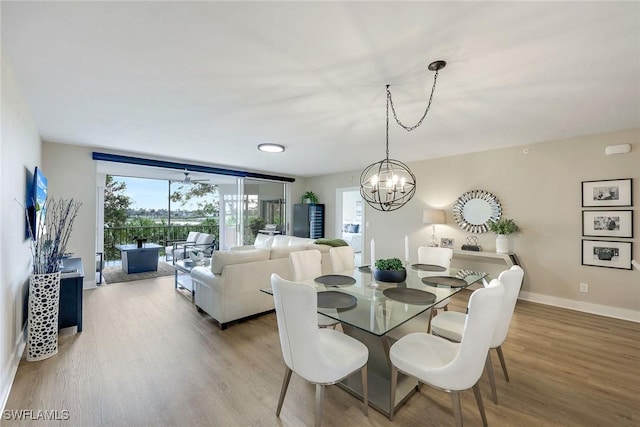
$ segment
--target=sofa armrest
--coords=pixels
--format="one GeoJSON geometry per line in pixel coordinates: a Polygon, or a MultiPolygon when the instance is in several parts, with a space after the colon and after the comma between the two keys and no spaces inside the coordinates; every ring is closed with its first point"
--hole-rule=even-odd
{"type": "Polygon", "coordinates": [[[200,266],[192,268],[191,274],[192,280],[194,280],[209,286],[213,287],[214,283],[217,281],[215,276],[209,267],[200,266]]]}

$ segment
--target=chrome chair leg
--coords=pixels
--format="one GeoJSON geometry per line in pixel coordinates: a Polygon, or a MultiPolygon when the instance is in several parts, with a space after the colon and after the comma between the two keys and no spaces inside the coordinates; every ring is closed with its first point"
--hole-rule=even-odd
{"type": "Polygon", "coordinates": [[[320,427],[321,423],[322,413],[322,405],[323,403],[325,386],[321,384],[316,384],[316,390],[314,423],[314,427],[320,427]]]}
{"type": "Polygon", "coordinates": [[[496,350],[498,354],[499,358],[503,371],[506,381],[509,382],[509,378],[506,365],[506,361],[505,361],[503,352],[501,346],[497,346],[496,350]]]}
{"type": "Polygon", "coordinates": [[[365,364],[361,370],[362,379],[363,399],[363,412],[365,416],[368,416],[368,378],[367,365],[365,364]]]}
{"type": "Polygon", "coordinates": [[[462,414],[461,405],[459,393],[455,391],[450,392],[451,396],[453,411],[455,422],[456,427],[463,427],[462,414]]]}
{"type": "Polygon", "coordinates": [[[483,423],[483,427],[488,427],[488,424],[483,404],[480,390],[479,385],[477,382],[473,387],[473,389],[476,400],[480,413],[483,423]]]}
{"type": "Polygon", "coordinates": [[[430,334],[431,332],[431,322],[434,316],[434,312],[436,312],[436,309],[432,308],[430,310],[428,324],[427,330],[427,334],[430,334]]]}
{"type": "Polygon", "coordinates": [[[398,375],[398,371],[396,367],[392,365],[391,370],[391,380],[390,403],[390,409],[389,420],[392,421],[394,416],[396,391],[398,375]]]}
{"type": "Polygon", "coordinates": [[[487,354],[487,356],[485,365],[485,369],[489,378],[490,385],[492,393],[492,397],[495,404],[498,404],[497,394],[496,387],[495,379],[492,362],[490,354],[490,350],[487,354]]]}
{"type": "Polygon", "coordinates": [[[278,416],[279,417],[285,396],[290,380],[292,374],[292,370],[287,367],[285,371],[285,373],[282,385],[281,391],[277,408],[276,412],[276,416],[278,416]]]}

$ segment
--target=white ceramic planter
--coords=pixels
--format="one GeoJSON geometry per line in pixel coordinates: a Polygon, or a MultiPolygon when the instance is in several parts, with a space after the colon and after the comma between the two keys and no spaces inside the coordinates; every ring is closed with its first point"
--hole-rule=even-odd
{"type": "Polygon", "coordinates": [[[498,234],[496,237],[496,253],[510,253],[510,244],[508,236],[502,234],[498,234]]]}
{"type": "Polygon", "coordinates": [[[37,361],[45,359],[57,354],[58,348],[58,324],[60,281],[60,271],[55,273],[39,274],[32,274],[29,279],[28,320],[28,332],[27,361],[37,361]]]}

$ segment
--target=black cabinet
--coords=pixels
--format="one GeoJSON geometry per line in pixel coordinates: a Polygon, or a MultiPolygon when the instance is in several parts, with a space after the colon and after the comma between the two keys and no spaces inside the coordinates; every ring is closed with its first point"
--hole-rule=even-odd
{"type": "Polygon", "coordinates": [[[83,294],[83,282],[84,274],[82,262],[81,258],[64,259],[64,265],[61,276],[60,285],[59,315],[58,324],[59,329],[73,326],[77,326],[77,332],[82,332],[82,316],[83,294]]]}
{"type": "Polygon", "coordinates": [[[324,237],[324,224],[325,204],[295,204],[293,212],[293,235],[299,237],[306,237],[315,239],[324,237]]]}

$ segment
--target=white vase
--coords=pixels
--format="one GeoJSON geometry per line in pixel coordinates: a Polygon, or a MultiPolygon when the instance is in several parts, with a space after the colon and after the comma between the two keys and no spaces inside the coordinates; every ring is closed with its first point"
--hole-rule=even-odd
{"type": "Polygon", "coordinates": [[[58,324],[59,304],[60,282],[60,271],[55,273],[37,274],[32,274],[29,279],[28,318],[28,334],[27,361],[39,361],[50,357],[56,354],[58,350],[58,324]]]}
{"type": "Polygon", "coordinates": [[[510,244],[509,239],[506,235],[500,234],[499,233],[496,237],[496,253],[510,253],[510,247],[509,249],[510,244]]]}

